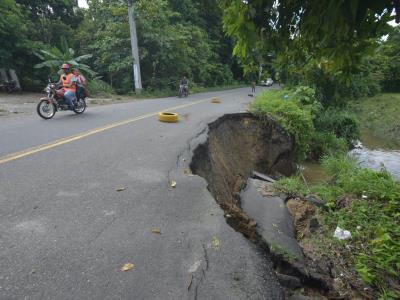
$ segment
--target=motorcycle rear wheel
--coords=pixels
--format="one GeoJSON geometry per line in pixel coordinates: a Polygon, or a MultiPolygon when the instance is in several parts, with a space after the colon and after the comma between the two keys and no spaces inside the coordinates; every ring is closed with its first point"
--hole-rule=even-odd
{"type": "Polygon", "coordinates": [[[49,119],[53,118],[56,112],[56,108],[55,105],[48,100],[42,100],[38,103],[37,107],[37,111],[38,115],[44,119],[49,119]]]}
{"type": "Polygon", "coordinates": [[[79,99],[77,103],[74,107],[73,111],[77,114],[80,114],[84,112],[86,108],[86,101],[83,99],[79,99]]]}

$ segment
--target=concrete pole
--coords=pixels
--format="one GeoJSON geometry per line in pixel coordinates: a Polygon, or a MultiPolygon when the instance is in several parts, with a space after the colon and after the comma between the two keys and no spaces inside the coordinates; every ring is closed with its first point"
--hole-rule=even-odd
{"type": "Polygon", "coordinates": [[[128,0],[128,11],[129,23],[130,31],[131,43],[133,62],[133,68],[134,80],[135,92],[139,94],[141,93],[142,89],[141,73],[140,68],[139,54],[137,38],[136,26],[134,17],[133,0],[128,0]]]}

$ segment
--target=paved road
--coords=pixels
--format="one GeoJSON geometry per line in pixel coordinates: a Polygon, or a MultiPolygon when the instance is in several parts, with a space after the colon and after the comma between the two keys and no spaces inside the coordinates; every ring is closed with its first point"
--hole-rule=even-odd
{"type": "Polygon", "coordinates": [[[168,98],[89,108],[84,115],[74,115],[68,112],[58,114],[51,121],[45,121],[34,115],[0,119],[0,299],[281,299],[282,293],[273,273],[270,261],[260,250],[226,224],[221,210],[210,195],[202,178],[183,174],[190,161],[190,141],[205,128],[207,123],[225,113],[244,111],[250,100],[247,88],[229,91],[198,94],[186,99],[168,98]],[[159,122],[153,113],[172,107],[181,115],[180,123],[168,124],[159,122]],[[124,263],[133,263],[135,268],[126,272],[119,271],[124,263]],[[213,104],[208,100],[216,95],[222,100],[222,104],[213,104]],[[161,228],[161,235],[150,232],[155,227],[161,228]],[[176,188],[169,187],[172,180],[177,182],[176,188]],[[124,191],[116,192],[123,187],[124,191]]]}

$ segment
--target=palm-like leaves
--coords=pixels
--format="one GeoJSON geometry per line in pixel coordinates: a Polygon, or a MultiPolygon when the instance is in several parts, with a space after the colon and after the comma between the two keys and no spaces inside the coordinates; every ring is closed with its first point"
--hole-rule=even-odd
{"type": "Polygon", "coordinates": [[[62,38],[61,49],[54,47],[44,50],[40,50],[40,53],[35,53],[36,56],[40,58],[43,62],[35,65],[34,68],[49,68],[51,74],[55,74],[59,69],[62,63],[67,63],[74,67],[78,67],[86,75],[88,75],[93,78],[98,74],[88,65],[81,62],[91,58],[93,54],[85,54],[74,58],[75,52],[73,49],[69,47],[66,40],[62,38]]]}

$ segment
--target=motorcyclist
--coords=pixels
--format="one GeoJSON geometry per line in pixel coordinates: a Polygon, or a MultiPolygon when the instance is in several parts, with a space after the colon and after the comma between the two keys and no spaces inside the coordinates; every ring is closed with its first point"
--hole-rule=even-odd
{"type": "Polygon", "coordinates": [[[182,89],[186,89],[188,95],[189,93],[189,82],[186,76],[183,76],[180,82],[180,88],[182,89]]]}
{"type": "Polygon", "coordinates": [[[75,77],[70,71],[70,65],[65,63],[61,66],[63,73],[64,74],[61,74],[59,83],[61,88],[62,87],[65,89],[64,98],[67,103],[70,110],[74,110],[74,102],[76,102],[76,83],[77,81],[75,77]]]}

